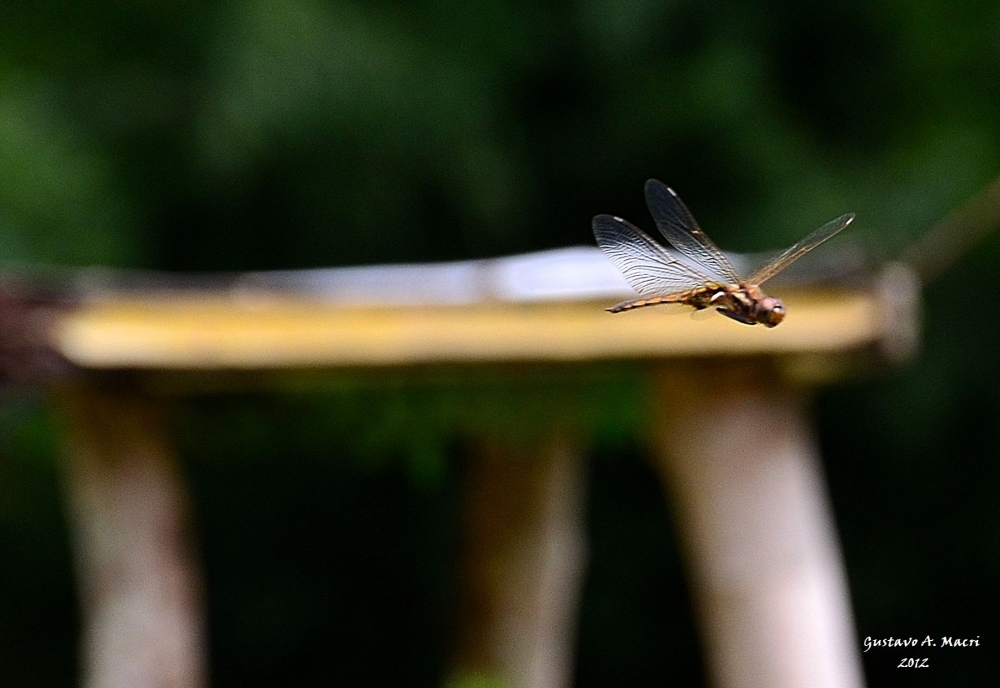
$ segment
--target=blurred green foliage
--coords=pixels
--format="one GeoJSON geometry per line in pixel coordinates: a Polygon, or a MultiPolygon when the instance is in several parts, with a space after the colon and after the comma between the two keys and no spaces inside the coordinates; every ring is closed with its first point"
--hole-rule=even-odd
{"type": "MultiPolygon", "coordinates": [[[[0,260],[8,266],[41,264],[137,266],[184,271],[290,268],[490,256],[591,242],[590,217],[608,211],[648,226],[641,183],[655,176],[676,187],[712,236],[726,249],[757,250],[782,246],[843,211],[858,212],[850,236],[878,257],[890,257],[1000,172],[1000,6],[986,1],[929,4],[910,0],[813,4],[626,0],[622,2],[373,2],[227,0],[215,3],[5,3],[0,8],[0,260]]],[[[462,436],[486,430],[513,437],[539,431],[529,418],[587,426],[596,443],[590,506],[591,565],[581,619],[578,686],[696,684],[700,679],[683,581],[664,503],[633,439],[644,423],[642,383],[627,375],[622,385],[541,376],[534,382],[351,387],[321,395],[196,400],[179,410],[179,438],[195,491],[209,586],[215,684],[380,685],[436,685],[447,653],[448,564],[453,548],[462,436]]],[[[819,398],[819,425],[862,635],[988,634],[999,617],[998,462],[1000,415],[1000,338],[988,297],[995,289],[1000,241],[994,236],[927,292],[925,351],[908,370],[838,387],[819,398]]],[[[12,397],[0,412],[0,586],[0,684],[65,685],[72,674],[75,625],[67,537],[61,526],[52,434],[42,405],[12,397]]],[[[957,685],[981,685],[1000,671],[984,654],[964,656],[946,669],[957,685]]],[[[899,679],[872,663],[871,686],[899,679]]]]}
{"type": "Polygon", "coordinates": [[[299,267],[497,255],[543,247],[590,242],[589,218],[603,209],[645,221],[640,184],[654,175],[677,187],[720,243],[743,250],[777,247],[833,215],[853,208],[873,248],[891,254],[997,172],[997,7],[985,2],[930,8],[910,2],[836,3],[820,8],[792,3],[595,2],[521,3],[357,3],[284,0],[277,2],[167,3],[128,9],[99,2],[65,13],[60,4],[7,5],[2,11],[0,59],[0,224],[6,261],[133,265],[188,270],[299,267]]]}

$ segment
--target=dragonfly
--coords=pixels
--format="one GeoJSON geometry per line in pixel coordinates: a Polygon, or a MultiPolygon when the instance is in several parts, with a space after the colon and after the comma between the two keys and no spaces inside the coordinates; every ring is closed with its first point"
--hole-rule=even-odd
{"type": "Polygon", "coordinates": [[[759,324],[772,329],[785,318],[786,310],[781,300],[764,293],[760,286],[791,264],[847,227],[855,218],[854,213],[847,213],[832,220],[782,252],[747,277],[742,277],[730,260],[704,232],[674,190],[657,180],[649,179],[644,187],[647,205],[657,227],[674,251],[669,250],[632,224],[619,217],[602,214],[593,218],[593,230],[599,246],[641,298],[620,303],[605,310],[616,313],[663,304],[684,304],[700,311],[711,308],[733,320],[751,326],[759,324]]]}

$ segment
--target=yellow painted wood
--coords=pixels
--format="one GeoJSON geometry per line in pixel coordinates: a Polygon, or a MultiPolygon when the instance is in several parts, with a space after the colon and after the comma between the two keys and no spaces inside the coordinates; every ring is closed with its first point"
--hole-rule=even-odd
{"type": "Polygon", "coordinates": [[[619,314],[605,313],[609,301],[556,301],[527,303],[492,301],[456,306],[350,307],[304,297],[236,294],[223,292],[179,295],[109,296],[86,302],[61,317],[54,332],[56,349],[76,365],[96,369],[275,369],[310,366],[379,366],[426,363],[529,361],[572,361],[801,352],[841,352],[876,345],[891,334],[884,301],[877,291],[823,290],[784,293],[788,318],[777,328],[749,327],[717,315],[696,321],[688,316],[689,308],[671,314],[658,307],[619,314]]]}

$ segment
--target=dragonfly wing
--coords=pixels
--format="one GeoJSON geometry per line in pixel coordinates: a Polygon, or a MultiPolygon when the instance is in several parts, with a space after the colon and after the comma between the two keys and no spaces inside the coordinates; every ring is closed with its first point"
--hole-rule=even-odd
{"type": "Polygon", "coordinates": [[[670,243],[682,254],[711,272],[720,281],[738,285],[741,281],[740,276],[731,262],[699,226],[687,208],[673,190],[657,180],[651,179],[646,182],[645,192],[648,207],[659,230],[670,243]]]}
{"type": "Polygon", "coordinates": [[[848,226],[855,218],[854,213],[847,213],[827,223],[784,251],[771,261],[746,278],[746,283],[759,286],[786,268],[793,262],[834,236],[848,226]]]}
{"type": "Polygon", "coordinates": [[[642,296],[661,296],[715,283],[715,279],[698,271],[671,254],[646,234],[630,223],[620,218],[608,215],[597,215],[593,221],[593,230],[599,246],[623,275],[628,283],[642,296]]]}

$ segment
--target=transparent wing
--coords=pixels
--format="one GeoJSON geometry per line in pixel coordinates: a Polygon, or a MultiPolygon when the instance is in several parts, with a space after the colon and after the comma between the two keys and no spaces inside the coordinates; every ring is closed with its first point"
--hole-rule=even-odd
{"type": "Polygon", "coordinates": [[[671,254],[646,234],[630,223],[620,218],[607,215],[598,215],[593,220],[593,230],[599,246],[623,275],[628,283],[642,296],[661,296],[702,286],[717,283],[715,279],[698,271],[671,254]]]}
{"type": "Polygon", "coordinates": [[[848,226],[855,217],[855,213],[847,213],[827,223],[784,251],[771,261],[746,278],[746,284],[761,285],[807,253],[834,236],[848,226]]]}
{"type": "Polygon", "coordinates": [[[720,281],[738,285],[741,279],[734,266],[709,237],[701,229],[689,211],[674,191],[658,180],[651,179],[646,182],[645,191],[648,207],[659,230],[670,243],[682,254],[710,272],[720,281]]]}

